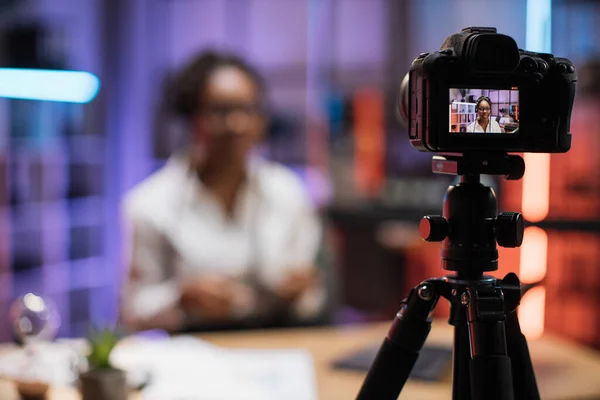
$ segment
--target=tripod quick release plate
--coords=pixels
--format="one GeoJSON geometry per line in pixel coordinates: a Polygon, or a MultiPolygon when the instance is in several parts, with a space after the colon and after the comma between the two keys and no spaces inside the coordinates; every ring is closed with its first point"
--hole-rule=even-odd
{"type": "Polygon", "coordinates": [[[441,155],[432,157],[432,171],[438,174],[461,175],[481,175],[479,174],[504,176],[509,180],[518,180],[523,177],[525,170],[525,165],[524,161],[520,156],[503,153],[473,153],[475,154],[455,155],[441,155]]]}

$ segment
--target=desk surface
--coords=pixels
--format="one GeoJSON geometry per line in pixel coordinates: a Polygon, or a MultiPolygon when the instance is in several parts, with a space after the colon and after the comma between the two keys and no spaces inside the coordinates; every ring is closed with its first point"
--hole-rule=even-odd
{"type": "MultiPolygon", "coordinates": [[[[388,323],[375,325],[328,328],[202,334],[198,337],[224,347],[271,348],[306,348],[313,354],[320,399],[352,399],[356,396],[365,374],[347,371],[331,370],[330,365],[331,361],[363,347],[382,340],[388,328],[388,323]]],[[[537,377],[541,396],[544,400],[560,399],[587,399],[600,398],[600,354],[549,336],[529,343],[531,355],[536,365],[543,365],[545,372],[537,377]]],[[[443,383],[424,383],[416,381],[408,381],[399,399],[451,399],[451,381],[449,375],[443,383]]],[[[452,340],[452,328],[443,321],[436,321],[426,343],[433,344],[450,344],[452,340]]],[[[74,389],[52,388],[48,400],[76,400],[80,398],[74,389]]],[[[7,400],[18,399],[11,383],[0,381],[0,399],[7,400]]]]}

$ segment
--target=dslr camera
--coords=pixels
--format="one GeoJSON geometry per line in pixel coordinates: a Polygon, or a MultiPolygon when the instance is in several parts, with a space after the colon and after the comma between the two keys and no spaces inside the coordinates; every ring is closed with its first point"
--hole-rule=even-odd
{"type": "Polygon", "coordinates": [[[560,153],[569,151],[571,145],[570,120],[577,80],[574,65],[567,59],[544,53],[537,53],[519,49],[513,38],[498,33],[495,27],[470,27],[446,38],[439,51],[419,55],[414,61],[402,85],[399,112],[408,123],[410,143],[420,151],[444,153],[515,152],[560,153]]]}

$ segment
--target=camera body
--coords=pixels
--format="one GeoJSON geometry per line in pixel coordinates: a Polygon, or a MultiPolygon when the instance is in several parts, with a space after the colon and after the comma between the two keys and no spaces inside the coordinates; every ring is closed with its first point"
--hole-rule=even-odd
{"type": "Polygon", "coordinates": [[[520,50],[511,37],[497,33],[496,28],[483,28],[471,27],[448,37],[439,51],[422,54],[413,61],[401,100],[401,112],[409,123],[409,137],[412,145],[420,151],[447,153],[485,152],[490,151],[560,153],[568,151],[571,145],[570,120],[577,80],[574,66],[569,60],[548,54],[520,50]]]}

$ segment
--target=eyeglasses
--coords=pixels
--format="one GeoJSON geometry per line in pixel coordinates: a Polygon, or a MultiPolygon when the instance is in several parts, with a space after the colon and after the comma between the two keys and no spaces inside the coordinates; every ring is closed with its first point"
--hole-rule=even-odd
{"type": "Polygon", "coordinates": [[[229,129],[241,130],[252,129],[258,126],[264,111],[260,104],[249,103],[247,104],[205,104],[201,106],[200,115],[207,125],[210,131],[214,134],[219,134],[224,132],[229,129]]]}
{"type": "Polygon", "coordinates": [[[260,116],[262,113],[262,107],[258,104],[251,103],[253,104],[230,104],[226,105],[212,104],[207,104],[202,106],[201,114],[209,119],[216,120],[225,121],[229,115],[235,114],[250,118],[260,116]]]}

